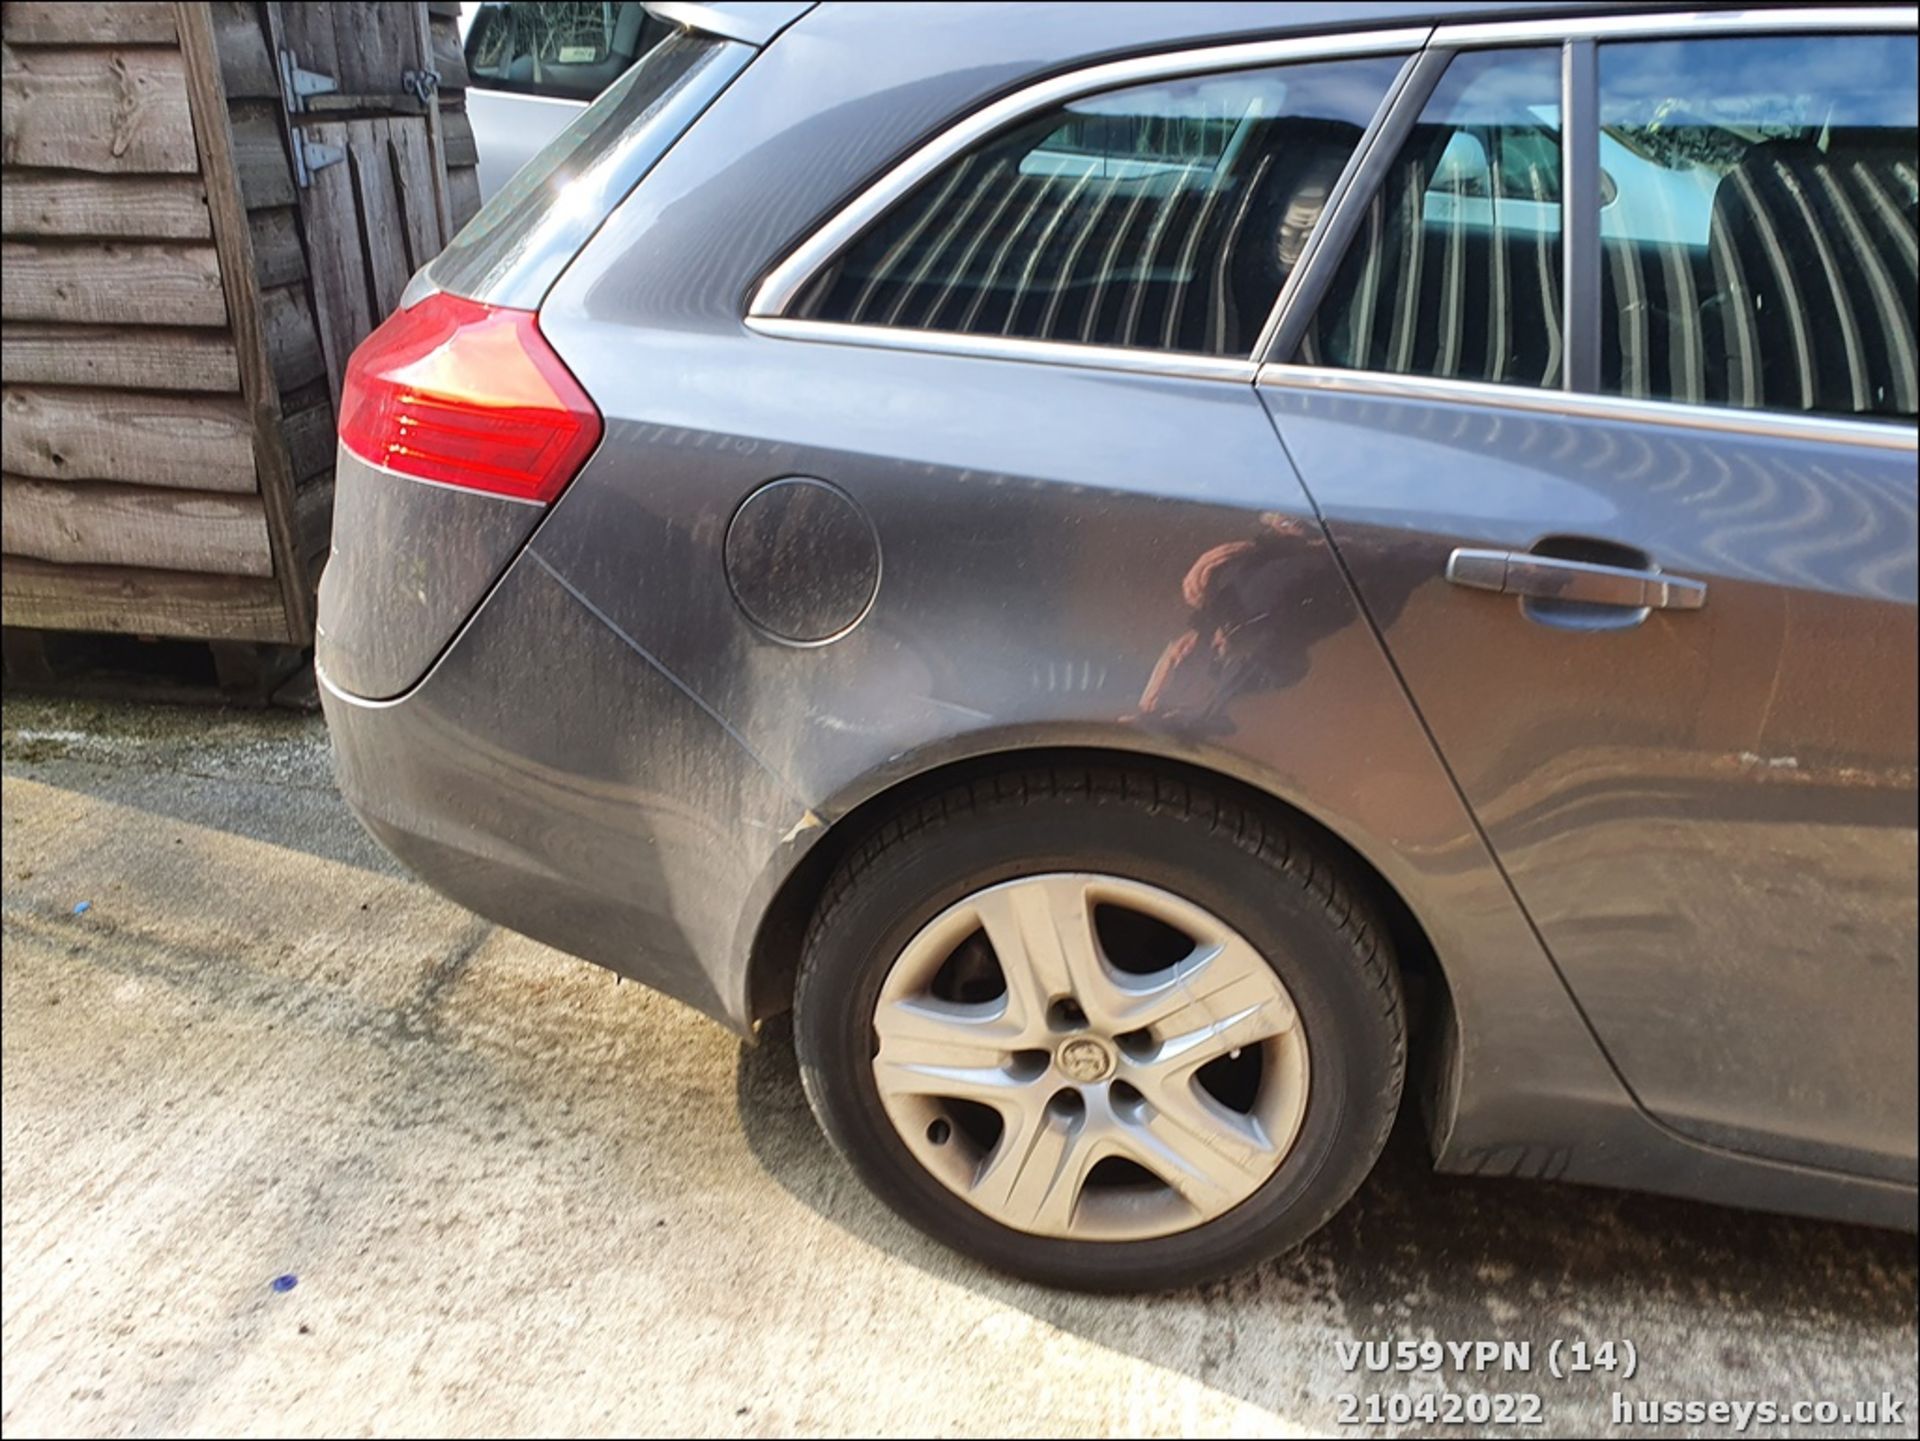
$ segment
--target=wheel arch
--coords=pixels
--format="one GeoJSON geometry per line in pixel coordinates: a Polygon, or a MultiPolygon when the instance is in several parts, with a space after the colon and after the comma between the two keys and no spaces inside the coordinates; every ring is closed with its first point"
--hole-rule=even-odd
{"type": "Polygon", "coordinates": [[[1282,815],[1307,834],[1352,885],[1378,907],[1408,987],[1411,1026],[1416,1047],[1414,1073],[1446,1096],[1457,1027],[1450,984],[1429,932],[1410,903],[1372,860],[1332,824],[1266,785],[1206,760],[1176,757],[1141,747],[1109,743],[1007,740],[868,782],[802,857],[781,879],[758,917],[748,950],[747,985],[748,1020],[755,1025],[790,1009],[803,933],[838,862],[889,818],[930,793],[997,774],[1046,766],[1092,766],[1150,770],[1228,795],[1243,804],[1282,815]]]}

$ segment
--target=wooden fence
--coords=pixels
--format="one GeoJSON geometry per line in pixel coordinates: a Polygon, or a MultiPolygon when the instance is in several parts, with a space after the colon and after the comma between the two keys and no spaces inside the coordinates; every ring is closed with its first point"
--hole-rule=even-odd
{"type": "Polygon", "coordinates": [[[5,626],[304,645],[312,638],[313,592],[331,528],[334,417],[346,355],[397,301],[400,288],[479,204],[454,4],[12,3],[0,10],[5,139],[0,147],[0,488],[4,488],[0,598],[5,626]]]}

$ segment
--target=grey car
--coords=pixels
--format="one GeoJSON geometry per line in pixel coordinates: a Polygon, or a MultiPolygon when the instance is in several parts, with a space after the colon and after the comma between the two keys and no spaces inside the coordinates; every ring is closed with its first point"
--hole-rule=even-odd
{"type": "Polygon", "coordinates": [[[1154,1288],[1239,1269],[1312,1233],[1355,1192],[1403,1108],[1417,1108],[1441,1170],[1603,1184],[1910,1229],[1916,1220],[1916,13],[1911,9],[1205,4],[654,5],[664,36],[460,233],[353,359],[341,408],[336,527],[316,649],[342,788],[375,836],[435,887],[490,919],[671,994],[747,1037],[788,1012],[808,1099],[835,1145],[886,1205],[987,1264],[1061,1285],[1154,1288]]]}

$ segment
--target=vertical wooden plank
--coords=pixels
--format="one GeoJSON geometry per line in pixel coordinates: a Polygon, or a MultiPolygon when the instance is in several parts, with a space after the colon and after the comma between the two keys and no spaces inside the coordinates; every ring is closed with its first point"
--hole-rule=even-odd
{"type": "MultiPolygon", "coordinates": [[[[427,138],[438,231],[443,245],[452,235],[451,196],[440,106],[436,101],[427,106],[427,138]]],[[[416,4],[411,7],[414,15],[419,53],[423,56],[431,55],[430,19],[425,4],[416,4]]]]}
{"type": "MultiPolygon", "coordinates": [[[[327,368],[330,394],[337,414],[344,368],[353,348],[372,328],[368,281],[360,239],[358,207],[355,202],[352,165],[345,162],[314,171],[302,201],[316,311],[327,368]]],[[[350,144],[349,122],[328,122],[301,126],[303,136],[315,142],[345,148],[350,144]]]]}
{"type": "Polygon", "coordinates": [[[374,325],[396,309],[411,272],[408,262],[408,244],[395,183],[395,160],[390,130],[407,122],[377,118],[349,122],[349,156],[361,205],[364,249],[369,263],[374,325]]]}
{"type": "Polygon", "coordinates": [[[391,125],[397,199],[406,237],[409,273],[416,271],[435,257],[449,237],[440,225],[427,132],[429,122],[424,118],[396,118],[391,125]]]}
{"type": "Polygon", "coordinates": [[[175,19],[185,63],[190,112],[240,371],[242,396],[251,414],[255,460],[281,608],[281,635],[257,637],[306,644],[312,637],[313,617],[305,571],[297,552],[293,510],[293,480],[282,433],[279,394],[269,361],[259,307],[251,233],[236,167],[228,106],[209,7],[186,0],[178,0],[175,19]]]}
{"type": "Polygon", "coordinates": [[[470,75],[465,62],[458,25],[458,13],[442,16],[429,4],[429,35],[434,67],[440,74],[440,89],[443,95],[465,90],[470,85],[470,75]]]}
{"type": "Polygon", "coordinates": [[[345,0],[333,6],[336,50],[340,69],[337,73],[342,93],[368,95],[404,95],[402,77],[404,70],[424,68],[423,56],[431,53],[423,25],[424,9],[417,3],[349,3],[345,0]]]}
{"type": "Polygon", "coordinates": [[[275,49],[281,44],[293,52],[296,62],[302,69],[339,78],[339,61],[335,39],[335,5],[329,0],[307,0],[303,3],[282,4],[280,0],[271,0],[267,7],[280,33],[272,42],[275,49]]]}

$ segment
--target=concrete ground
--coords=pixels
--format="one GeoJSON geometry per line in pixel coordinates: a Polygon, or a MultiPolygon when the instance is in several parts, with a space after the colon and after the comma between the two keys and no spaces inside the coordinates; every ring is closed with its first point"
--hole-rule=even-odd
{"type": "MultiPolygon", "coordinates": [[[[4,1427],[6,1434],[651,1433],[1381,1434],[1343,1425],[1342,1392],[1389,1409],[1428,1396],[1540,1392],[1543,1424],[1517,1433],[1587,1435],[1613,1431],[1609,1399],[1849,1401],[1893,1392],[1906,1415],[1875,1434],[1915,1434],[1916,1249],[1906,1236],[1558,1186],[1434,1177],[1406,1128],[1356,1202],[1321,1235],[1285,1260],[1233,1283],[1156,1299],[1096,1299],[1048,1292],[983,1272],[891,1219],[826,1150],[799,1096],[790,1049],[776,1040],[748,1050],[689,1010],[473,918],[405,877],[364,837],[330,787],[322,726],[312,718],[9,700],[4,709],[4,1427]],[[1532,1341],[1531,1372],[1364,1375],[1342,1369],[1341,1342],[1390,1340],[1532,1341]],[[1543,1353],[1551,1340],[1633,1341],[1636,1379],[1552,1380],[1543,1353]]],[[[1464,1436],[1489,1428],[1415,1424],[1389,1429],[1464,1436]]]]}

